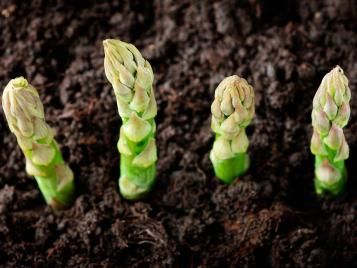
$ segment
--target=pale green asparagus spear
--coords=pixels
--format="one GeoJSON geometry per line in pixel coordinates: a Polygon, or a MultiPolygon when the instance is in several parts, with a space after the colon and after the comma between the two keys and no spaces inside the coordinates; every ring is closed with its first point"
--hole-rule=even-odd
{"type": "Polygon", "coordinates": [[[120,134],[118,144],[118,149],[120,153],[120,174],[119,185],[120,191],[123,197],[130,200],[134,200],[144,197],[151,189],[154,184],[155,180],[157,153],[155,138],[156,125],[154,119],[157,113],[157,107],[153,87],[153,72],[149,62],[144,59],[141,54],[133,45],[114,39],[108,39],[103,41],[105,56],[104,63],[105,71],[107,78],[113,87],[117,102],[118,111],[123,123],[120,129],[120,134]]]}
{"type": "Polygon", "coordinates": [[[72,171],[64,161],[58,146],[54,138],[54,132],[45,121],[44,109],[36,89],[27,82],[23,77],[19,77],[10,81],[4,90],[2,98],[2,103],[6,118],[10,129],[16,136],[18,143],[24,154],[26,159],[26,170],[28,174],[34,176],[43,195],[48,205],[57,210],[67,207],[72,201],[74,188],[72,171]]]}
{"type": "Polygon", "coordinates": [[[211,150],[210,157],[217,177],[226,183],[231,183],[238,176],[246,172],[249,166],[250,161],[247,152],[246,154],[249,143],[245,129],[250,124],[255,112],[255,100],[253,88],[248,83],[245,79],[241,78],[236,75],[234,75],[224,79],[219,85],[215,92],[215,98],[211,106],[212,117],[211,126],[216,135],[215,141],[211,150]]]}
{"type": "Polygon", "coordinates": [[[312,121],[313,129],[313,133],[311,141],[311,151],[315,156],[315,187],[317,194],[332,193],[330,194],[337,195],[343,192],[347,176],[344,162],[349,156],[349,147],[346,141],[342,128],[346,126],[350,117],[350,109],[349,102],[351,97],[351,93],[348,84],[348,80],[341,67],[337,66],[324,77],[317,91],[313,101],[312,121]]]}

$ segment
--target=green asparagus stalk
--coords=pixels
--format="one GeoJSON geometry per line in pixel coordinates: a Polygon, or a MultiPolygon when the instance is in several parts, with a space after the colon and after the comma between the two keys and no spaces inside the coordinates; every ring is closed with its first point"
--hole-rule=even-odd
{"type": "Polygon", "coordinates": [[[215,140],[210,154],[210,158],[214,168],[217,177],[225,183],[232,183],[235,178],[245,173],[249,166],[250,160],[247,151],[249,143],[245,129],[250,124],[255,112],[255,101],[253,88],[248,83],[245,79],[239,77],[235,75],[226,78],[221,82],[215,91],[215,98],[211,106],[212,118],[211,125],[212,129],[215,133],[215,140]]]}
{"type": "Polygon", "coordinates": [[[47,203],[55,210],[59,210],[68,206],[72,202],[74,187],[73,179],[73,174],[70,168],[64,161],[58,146],[54,138],[54,130],[49,127],[45,120],[44,109],[36,89],[32,86],[22,77],[11,80],[5,88],[2,97],[2,103],[5,114],[10,130],[15,134],[17,141],[25,156],[27,173],[34,176],[43,195],[47,203]]]}
{"type": "Polygon", "coordinates": [[[133,45],[114,39],[108,39],[103,41],[105,56],[104,63],[105,73],[107,78],[113,87],[117,102],[118,111],[123,123],[120,129],[120,134],[117,147],[120,153],[120,171],[119,188],[123,197],[129,200],[135,200],[144,197],[151,189],[155,181],[156,170],[157,152],[155,137],[156,127],[154,119],[157,113],[157,107],[153,87],[153,72],[149,62],[144,59],[139,51],[133,45]]]}
{"type": "Polygon", "coordinates": [[[345,186],[347,175],[344,160],[348,159],[349,155],[349,147],[346,141],[342,128],[346,126],[350,117],[350,109],[349,102],[351,97],[351,93],[348,84],[348,80],[341,68],[337,66],[324,77],[319,87],[313,100],[312,121],[313,129],[313,133],[311,141],[311,151],[315,156],[315,177],[314,181],[316,193],[320,195],[327,193],[337,195],[343,192],[345,186]]]}

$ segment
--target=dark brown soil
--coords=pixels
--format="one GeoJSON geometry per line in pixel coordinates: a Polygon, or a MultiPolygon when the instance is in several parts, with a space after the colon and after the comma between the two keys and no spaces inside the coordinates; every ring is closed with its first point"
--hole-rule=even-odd
{"type": "Polygon", "coordinates": [[[161,0],[153,1],[87,1],[20,1],[0,0],[0,85],[1,91],[11,78],[22,75],[38,88],[45,105],[48,122],[57,129],[57,139],[76,176],[77,197],[72,208],[57,215],[46,206],[34,181],[25,174],[23,156],[7,126],[4,116],[0,117],[0,267],[7,267],[235,267],[357,267],[357,91],[357,42],[356,5],[354,0],[298,1],[287,0],[271,1],[188,1],[161,0]],[[141,202],[128,202],[119,197],[117,184],[119,155],[116,146],[120,122],[112,89],[104,76],[102,40],[111,37],[133,42],[151,62],[156,76],[156,94],[159,106],[157,138],[159,153],[157,184],[150,197],[141,202]],[[313,186],[313,158],[309,151],[311,128],[310,118],[312,98],[324,74],[338,63],[349,78],[353,96],[351,121],[344,131],[352,152],[348,161],[349,179],[346,194],[336,199],[316,198],[313,186]],[[221,79],[232,74],[243,76],[254,86],[256,94],[256,117],[249,130],[252,165],[248,173],[229,187],[216,181],[208,156],[213,140],[210,124],[210,106],[215,88],[221,79]]]}

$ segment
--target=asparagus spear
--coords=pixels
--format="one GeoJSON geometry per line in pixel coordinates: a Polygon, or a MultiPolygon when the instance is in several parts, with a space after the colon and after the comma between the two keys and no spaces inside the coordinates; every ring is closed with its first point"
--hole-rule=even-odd
{"type": "Polygon", "coordinates": [[[154,119],[157,113],[157,107],[153,87],[153,72],[149,62],[144,59],[139,51],[133,45],[114,39],[108,39],[103,41],[105,56],[104,63],[105,73],[107,78],[113,87],[117,102],[118,111],[123,123],[120,129],[119,141],[117,146],[120,153],[120,174],[119,185],[120,191],[123,197],[129,200],[134,200],[144,197],[151,189],[155,181],[157,154],[155,138],[156,127],[154,119]]]}
{"type": "Polygon", "coordinates": [[[331,193],[333,195],[337,195],[343,192],[347,176],[344,160],[348,159],[349,155],[349,147],[344,136],[342,128],[346,126],[350,117],[350,109],[349,102],[351,97],[351,93],[348,84],[348,80],[343,71],[338,65],[331,71],[325,75],[317,91],[313,100],[312,121],[313,129],[313,133],[311,141],[311,151],[315,156],[315,179],[314,181],[316,193],[320,195],[327,193],[331,193]]]}
{"type": "Polygon", "coordinates": [[[57,210],[67,207],[72,202],[74,187],[73,179],[73,174],[70,168],[64,161],[58,146],[54,138],[54,132],[45,121],[44,109],[36,89],[28,83],[26,79],[21,76],[10,81],[4,90],[2,98],[2,103],[5,114],[10,130],[15,134],[17,141],[25,156],[27,173],[34,176],[43,195],[48,205],[57,210]]]}
{"type": "Polygon", "coordinates": [[[215,91],[215,98],[211,106],[212,117],[211,126],[216,135],[215,141],[210,154],[210,158],[214,168],[217,177],[225,183],[231,183],[238,176],[246,172],[249,166],[250,160],[246,152],[249,144],[245,129],[250,124],[255,112],[255,102],[253,89],[246,80],[235,75],[223,79],[215,91]]]}

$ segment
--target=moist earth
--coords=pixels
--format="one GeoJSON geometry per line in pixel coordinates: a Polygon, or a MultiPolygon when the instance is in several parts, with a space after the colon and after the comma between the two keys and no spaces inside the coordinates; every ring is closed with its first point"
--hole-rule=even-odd
{"type": "Polygon", "coordinates": [[[56,138],[66,159],[74,170],[76,181],[76,198],[71,209],[55,214],[46,206],[34,180],[26,176],[23,156],[1,113],[0,120],[0,267],[307,267],[357,267],[357,168],[357,109],[356,4],[353,0],[299,1],[234,1],[144,0],[122,1],[26,1],[0,0],[0,92],[10,79],[22,74],[38,89],[45,106],[47,121],[57,132],[56,138]],[[104,74],[102,39],[117,38],[134,43],[151,63],[155,74],[155,88],[159,112],[157,118],[157,140],[159,156],[156,186],[149,197],[139,202],[127,202],[118,194],[119,158],[116,144],[121,123],[112,89],[104,74]],[[338,198],[320,198],[315,195],[313,184],[313,157],[309,150],[312,99],[324,74],[338,64],[343,68],[349,79],[352,93],[350,122],[344,131],[352,153],[347,162],[349,178],[345,194],[338,198]],[[251,167],[247,173],[230,185],[224,185],[216,179],[208,156],[214,137],[210,128],[210,106],[216,86],[223,78],[233,74],[244,77],[253,85],[256,95],[256,117],[249,128],[251,167]]]}

